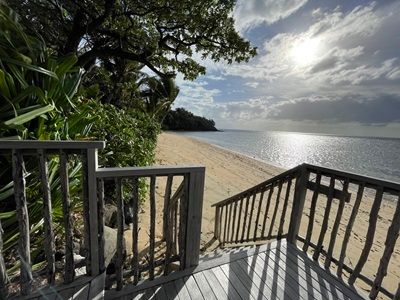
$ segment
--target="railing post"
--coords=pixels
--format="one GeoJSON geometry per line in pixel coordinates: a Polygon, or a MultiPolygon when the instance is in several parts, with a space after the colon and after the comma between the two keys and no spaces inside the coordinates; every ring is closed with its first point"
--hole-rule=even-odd
{"type": "Polygon", "coordinates": [[[203,167],[190,172],[189,178],[189,182],[188,197],[185,199],[188,201],[187,206],[186,238],[185,245],[185,253],[184,251],[185,258],[184,260],[185,264],[185,268],[193,267],[198,265],[199,261],[200,248],[201,230],[202,214],[203,200],[204,188],[205,172],[205,168],[203,167]]]}
{"type": "Polygon", "coordinates": [[[98,160],[97,149],[93,148],[89,148],[87,151],[87,168],[86,172],[87,180],[86,184],[87,184],[88,199],[87,199],[89,206],[89,219],[90,241],[89,246],[91,266],[91,275],[95,276],[99,274],[100,265],[99,258],[98,220],[97,186],[96,171],[98,167],[98,160]]]}
{"type": "Polygon", "coordinates": [[[309,179],[309,172],[305,164],[302,164],[299,169],[299,173],[296,180],[296,182],[291,216],[290,218],[290,222],[287,239],[288,243],[296,244],[296,241],[301,221],[304,206],[307,188],[307,183],[309,179]]]}
{"type": "Polygon", "coordinates": [[[214,238],[218,240],[220,240],[220,234],[219,230],[220,226],[220,221],[221,223],[220,216],[221,208],[220,206],[216,206],[215,211],[215,217],[214,234],[214,238]]]}

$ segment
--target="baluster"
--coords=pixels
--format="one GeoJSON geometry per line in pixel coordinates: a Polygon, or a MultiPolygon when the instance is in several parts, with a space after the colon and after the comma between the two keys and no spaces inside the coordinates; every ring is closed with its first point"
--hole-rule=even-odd
{"type": "Polygon", "coordinates": [[[99,260],[99,272],[102,273],[105,271],[105,256],[104,247],[105,243],[104,234],[104,228],[105,224],[104,217],[104,180],[102,179],[98,179],[98,184],[97,189],[98,187],[97,195],[98,203],[98,230],[99,260]]]}
{"type": "Polygon", "coordinates": [[[245,241],[244,240],[245,231],[247,218],[248,212],[249,203],[251,195],[249,194],[246,198],[246,204],[244,218],[242,230],[241,242],[245,241]]]}
{"type": "Polygon", "coordinates": [[[224,206],[220,206],[222,207],[218,207],[220,208],[219,219],[218,237],[218,240],[221,244],[221,240],[222,224],[222,218],[224,210],[224,206]]]}
{"type": "Polygon", "coordinates": [[[279,183],[278,188],[278,192],[277,194],[275,206],[271,222],[268,235],[268,239],[271,237],[275,221],[277,213],[279,206],[281,192],[282,190],[283,180],[280,180],[279,183]]]}
{"type": "Polygon", "coordinates": [[[345,204],[345,198],[347,194],[349,183],[349,178],[346,178],[344,182],[342,192],[342,196],[340,200],[339,198],[339,205],[334,223],[332,230],[329,244],[325,262],[325,268],[329,268],[331,263],[334,248],[338,230],[339,228],[340,222],[342,217],[345,204]]]}
{"type": "Polygon", "coordinates": [[[324,240],[325,234],[327,230],[330,212],[332,204],[334,192],[335,182],[335,177],[333,174],[330,179],[330,184],[328,192],[327,202],[325,210],[324,217],[318,241],[317,246],[313,255],[313,260],[317,260],[319,256],[322,249],[323,245],[322,246],[324,240]]]}
{"type": "Polygon", "coordinates": [[[226,241],[227,235],[227,230],[228,226],[227,228],[228,214],[228,206],[229,205],[225,204],[225,215],[224,228],[224,232],[222,245],[223,247],[226,241]]]}
{"type": "Polygon", "coordinates": [[[61,192],[62,196],[63,216],[65,231],[65,240],[66,244],[65,251],[65,260],[64,283],[70,283],[74,280],[75,272],[73,254],[73,229],[71,213],[71,207],[69,189],[68,161],[68,154],[64,151],[60,151],[60,170],[61,192]]]}
{"type": "Polygon", "coordinates": [[[233,202],[229,203],[229,214],[228,218],[227,233],[227,240],[225,241],[230,242],[229,238],[230,228],[232,213],[232,209],[233,203],[231,203],[233,202]]]}
{"type": "Polygon", "coordinates": [[[280,239],[282,235],[285,219],[290,193],[292,181],[292,179],[290,178],[287,184],[286,191],[286,193],[283,207],[281,217],[280,223],[278,231],[278,239],[280,239]]]}
{"type": "Polygon", "coordinates": [[[242,197],[240,200],[239,210],[238,221],[236,231],[236,236],[235,240],[236,244],[238,242],[240,227],[240,223],[242,211],[244,198],[242,197]]]}
{"type": "Polygon", "coordinates": [[[214,229],[214,238],[219,240],[220,242],[220,231],[221,217],[221,213],[222,207],[218,206],[216,206],[215,211],[214,229]]]}
{"type": "Polygon", "coordinates": [[[250,239],[250,235],[251,225],[254,209],[255,201],[257,193],[257,191],[254,191],[254,194],[252,200],[252,204],[251,206],[249,219],[248,223],[247,236],[246,240],[248,241],[250,239]]]}
{"type": "Polygon", "coordinates": [[[14,192],[19,229],[20,234],[19,239],[19,245],[18,249],[21,263],[20,272],[20,277],[21,295],[28,295],[31,290],[32,280],[30,249],[30,235],[29,218],[27,206],[25,183],[25,169],[22,152],[18,150],[13,150],[13,170],[14,192]]]}
{"type": "Polygon", "coordinates": [[[84,246],[86,269],[86,273],[91,276],[92,272],[92,266],[91,262],[92,258],[91,249],[90,244],[91,246],[90,233],[90,217],[89,194],[89,178],[88,174],[89,170],[88,157],[88,150],[83,150],[81,154],[82,162],[82,188],[83,208],[84,230],[84,246]]]}
{"type": "Polygon", "coordinates": [[[303,252],[307,252],[309,245],[311,241],[312,234],[315,215],[316,205],[319,194],[319,191],[321,179],[321,173],[318,171],[316,178],[316,184],[314,192],[312,198],[310,209],[310,214],[307,231],[306,238],[303,247],[303,252]]]}
{"type": "Polygon", "coordinates": [[[375,233],[379,210],[380,208],[383,196],[383,188],[381,186],[377,188],[376,194],[371,210],[369,218],[369,225],[367,233],[364,247],[362,251],[358,262],[349,278],[349,284],[353,285],[366,262],[372,246],[375,233]]]}
{"type": "Polygon", "coordinates": [[[125,222],[124,209],[122,179],[120,178],[115,179],[116,187],[117,209],[117,247],[116,270],[117,290],[121,290],[123,286],[123,262],[124,240],[124,226],[125,222]]]}
{"type": "Polygon", "coordinates": [[[180,201],[179,222],[179,247],[180,265],[180,269],[182,270],[186,268],[186,264],[185,260],[186,254],[186,237],[187,215],[188,211],[189,191],[189,175],[185,173],[184,177],[183,196],[180,201]]]}
{"type": "Polygon", "coordinates": [[[155,176],[151,176],[150,183],[150,233],[149,237],[150,241],[149,254],[149,274],[150,280],[154,280],[154,261],[155,239],[155,225],[156,213],[155,192],[156,178],[155,176]]]}
{"type": "Polygon", "coordinates": [[[169,225],[168,218],[168,210],[170,206],[169,202],[171,198],[172,187],[173,179],[173,175],[168,175],[166,185],[164,197],[164,202],[163,221],[163,237],[165,240],[167,235],[168,229],[168,223],[169,225]]]}
{"type": "MultiPolygon", "coordinates": [[[[237,209],[237,202],[235,199],[234,203],[234,207],[232,223],[232,224],[231,241],[233,242],[234,241],[235,229],[235,225],[237,209]]],[[[238,220],[239,225],[240,224],[240,220],[238,220]]]]}
{"type": "Polygon", "coordinates": [[[169,175],[167,181],[164,202],[164,216],[163,225],[165,226],[164,231],[164,236],[166,243],[166,250],[164,266],[164,275],[168,275],[169,273],[170,258],[171,256],[173,244],[173,220],[174,216],[172,208],[176,205],[173,203],[171,203],[171,192],[173,179],[173,175],[169,175]],[[168,199],[165,198],[168,197],[168,199]]]}
{"type": "Polygon", "coordinates": [[[135,285],[139,282],[139,261],[138,240],[138,236],[139,232],[138,225],[138,221],[139,199],[139,183],[138,178],[134,177],[131,179],[132,183],[132,192],[130,204],[132,208],[133,219],[132,222],[132,249],[133,255],[132,259],[133,275],[133,280],[135,285]]]}
{"type": "Polygon", "coordinates": [[[382,284],[383,278],[387,275],[387,271],[388,265],[396,244],[397,239],[399,235],[400,227],[400,196],[397,201],[396,209],[393,218],[392,222],[388,230],[385,243],[385,248],[382,257],[381,256],[379,267],[373,284],[369,295],[370,299],[375,299],[378,294],[380,288],[382,284]]]}
{"type": "Polygon", "coordinates": [[[263,205],[263,200],[265,192],[265,190],[263,189],[260,196],[259,204],[258,209],[254,226],[255,226],[254,228],[253,241],[256,241],[257,237],[258,226],[259,224],[259,219],[261,211],[262,203],[263,205]]]}
{"type": "Polygon", "coordinates": [[[265,235],[266,224],[269,211],[271,201],[275,185],[275,183],[274,183],[270,185],[269,189],[269,194],[267,200],[266,206],[263,223],[261,235],[262,239],[263,238],[265,237],[264,233],[265,235]]]}
{"type": "Polygon", "coordinates": [[[364,182],[359,185],[356,198],[346,229],[343,241],[339,260],[338,265],[337,276],[340,277],[342,276],[344,260],[345,259],[347,247],[352,230],[354,222],[358,213],[358,212],[363,195],[364,190],[365,186],[365,182],[364,182]]]}
{"type": "Polygon", "coordinates": [[[6,299],[8,295],[7,285],[9,281],[6,270],[3,253],[3,231],[1,223],[1,219],[0,221],[0,296],[2,299],[6,299]]]}
{"type": "Polygon", "coordinates": [[[53,285],[55,281],[55,251],[54,232],[52,220],[52,213],[51,194],[48,175],[48,165],[45,150],[38,150],[40,169],[39,167],[41,182],[41,187],[43,195],[43,205],[44,227],[44,246],[47,263],[47,281],[49,285],[53,285]]]}

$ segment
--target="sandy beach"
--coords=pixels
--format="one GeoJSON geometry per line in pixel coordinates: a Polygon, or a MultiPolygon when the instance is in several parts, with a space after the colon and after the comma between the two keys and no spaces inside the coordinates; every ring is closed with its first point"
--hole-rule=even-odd
{"type": "MultiPolygon", "coordinates": [[[[215,242],[211,248],[207,246],[213,237],[215,209],[211,207],[212,204],[225,199],[272,177],[285,170],[251,158],[192,138],[172,133],[162,133],[159,137],[156,152],[156,165],[201,165],[206,167],[205,191],[204,196],[201,243],[202,247],[206,246],[205,251],[210,251],[217,246],[215,242]]],[[[379,219],[372,249],[362,273],[369,277],[374,278],[384,247],[387,231],[393,217],[395,206],[391,201],[384,201],[379,212],[379,219]]],[[[365,242],[365,237],[368,226],[369,213],[371,209],[372,200],[368,195],[363,198],[347,250],[346,264],[353,268],[358,259],[365,242]]],[[[398,240],[394,251],[388,271],[389,276],[384,280],[384,286],[394,292],[400,279],[400,244],[398,240]]],[[[316,244],[321,227],[324,211],[323,204],[318,204],[312,240],[316,244]]],[[[336,245],[340,245],[344,235],[346,225],[352,209],[345,209],[343,217],[336,240],[336,245]]],[[[307,210],[309,210],[311,193],[307,193],[305,212],[301,223],[300,234],[304,237],[307,230],[308,220],[307,210]]],[[[156,234],[160,239],[162,235],[162,216],[158,210],[157,215],[156,234]]],[[[157,185],[158,205],[162,206],[163,183],[157,185]]],[[[330,219],[325,240],[325,244],[329,243],[330,231],[334,223],[330,219]]],[[[142,213],[141,218],[141,223],[147,223],[147,213],[142,213]]],[[[341,247],[335,247],[334,256],[339,257],[341,247]]],[[[149,211],[149,204],[145,203],[143,207],[144,211],[149,211]]],[[[333,214],[337,208],[337,204],[332,204],[333,214]]],[[[142,234],[145,241],[147,232],[143,230],[142,234]]],[[[143,245],[139,248],[145,249],[147,245],[143,245]]]]}

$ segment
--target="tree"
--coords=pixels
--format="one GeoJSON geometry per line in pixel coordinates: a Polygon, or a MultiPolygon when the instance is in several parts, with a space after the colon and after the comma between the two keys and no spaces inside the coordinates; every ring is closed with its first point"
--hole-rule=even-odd
{"type": "Polygon", "coordinates": [[[172,77],[178,72],[184,74],[185,79],[194,79],[200,74],[205,74],[205,68],[193,59],[194,52],[198,52],[203,59],[208,58],[214,61],[224,60],[228,62],[246,62],[256,54],[256,49],[236,32],[231,14],[235,4],[235,0],[131,0],[37,0],[33,1],[23,0],[8,0],[9,5],[22,17],[21,22],[33,31],[40,33],[46,42],[60,55],[77,54],[79,64],[88,70],[95,65],[98,60],[113,62],[124,60],[136,62],[139,70],[145,66],[161,77],[172,77]]]}

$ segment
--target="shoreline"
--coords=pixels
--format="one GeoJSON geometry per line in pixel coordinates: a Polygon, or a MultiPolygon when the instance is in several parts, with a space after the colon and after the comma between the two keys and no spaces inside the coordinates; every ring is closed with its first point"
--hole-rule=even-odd
{"type": "MultiPolygon", "coordinates": [[[[286,170],[231,150],[188,136],[164,132],[158,136],[155,165],[202,165],[206,167],[205,185],[202,218],[201,247],[205,247],[213,238],[215,210],[211,205],[234,195],[269,179],[286,170]]],[[[383,201],[379,211],[379,221],[376,230],[373,245],[366,264],[363,270],[363,274],[373,279],[383,253],[387,231],[395,210],[395,206],[392,201],[383,201]]],[[[364,246],[369,222],[369,216],[374,198],[365,193],[360,206],[347,251],[346,263],[352,267],[357,261],[364,246]]],[[[385,278],[384,287],[392,290],[396,288],[400,278],[400,241],[399,239],[392,256],[388,271],[391,276],[385,278]]],[[[334,254],[337,258],[340,253],[339,244],[343,240],[345,228],[350,216],[352,204],[356,193],[352,192],[353,196],[352,201],[344,212],[340,227],[337,236],[337,248],[335,245],[334,254]]],[[[312,242],[316,243],[324,216],[326,201],[319,201],[315,217],[312,238],[312,242]]],[[[310,207],[312,192],[308,191],[306,199],[305,210],[299,231],[303,235],[307,231],[308,219],[307,211],[310,207]]],[[[329,220],[327,236],[332,229],[335,210],[339,209],[336,202],[332,204],[332,210],[329,220]]],[[[160,196],[163,192],[163,183],[160,183],[157,192],[160,196]]],[[[214,246],[207,248],[207,252],[212,251],[214,246]]],[[[144,211],[149,211],[146,201],[144,211]]],[[[147,214],[141,214],[146,219],[147,214]]],[[[161,222],[155,226],[161,227],[161,222]]],[[[156,230],[160,232],[161,228],[156,230]]]]}

